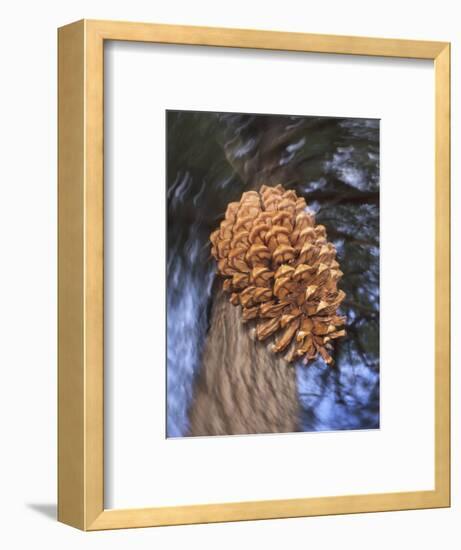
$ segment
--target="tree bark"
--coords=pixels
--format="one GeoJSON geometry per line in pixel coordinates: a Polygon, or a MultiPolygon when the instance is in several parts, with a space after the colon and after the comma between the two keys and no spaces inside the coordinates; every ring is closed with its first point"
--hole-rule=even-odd
{"type": "Polygon", "coordinates": [[[194,396],[190,411],[190,436],[294,432],[299,430],[300,409],[297,392],[295,368],[280,357],[276,356],[267,349],[265,345],[253,339],[251,325],[242,323],[240,308],[229,303],[228,297],[220,288],[217,292],[212,307],[210,327],[203,355],[201,369],[196,380],[194,396]]]}
{"type": "MultiPolygon", "coordinates": [[[[209,329],[202,359],[201,369],[195,382],[193,398],[189,413],[190,428],[189,435],[196,436],[294,432],[300,430],[300,408],[297,388],[295,367],[268,350],[265,344],[258,342],[252,335],[254,329],[251,324],[242,322],[241,308],[229,303],[229,296],[222,289],[222,280],[214,297],[209,329]]],[[[297,177],[290,172],[291,166],[280,166],[279,159],[289,137],[285,131],[283,142],[280,142],[280,128],[270,126],[260,128],[258,154],[250,161],[245,161],[225,151],[228,161],[246,184],[246,190],[258,190],[262,184],[274,185],[297,177]]],[[[285,119],[280,124],[285,125],[285,119]]]]}

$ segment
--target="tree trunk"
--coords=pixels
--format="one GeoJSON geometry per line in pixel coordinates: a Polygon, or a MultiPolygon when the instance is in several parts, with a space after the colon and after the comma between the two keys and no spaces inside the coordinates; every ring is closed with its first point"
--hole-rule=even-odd
{"type": "Polygon", "coordinates": [[[214,300],[211,314],[210,327],[203,355],[201,369],[196,381],[194,396],[190,411],[190,435],[194,436],[292,432],[299,430],[299,419],[300,411],[297,392],[295,368],[280,357],[276,356],[267,349],[265,345],[253,339],[251,325],[242,323],[240,308],[230,304],[227,296],[220,288],[217,292],[214,300]]]}
{"type": "MultiPolygon", "coordinates": [[[[229,303],[229,295],[223,292],[221,281],[214,297],[210,321],[210,328],[205,345],[200,371],[195,382],[193,398],[189,413],[190,427],[189,436],[296,432],[300,430],[300,408],[297,389],[295,367],[268,350],[266,346],[253,338],[251,322],[246,324],[242,322],[241,308],[229,303]]],[[[279,127],[265,126],[265,121],[259,131],[260,140],[257,155],[249,162],[226,152],[228,161],[246,184],[246,190],[258,190],[262,184],[273,185],[295,179],[290,166],[281,166],[278,160],[289,136],[285,131],[282,143],[279,138],[282,132],[279,127]]],[[[282,128],[286,120],[281,120],[282,128]]]]}

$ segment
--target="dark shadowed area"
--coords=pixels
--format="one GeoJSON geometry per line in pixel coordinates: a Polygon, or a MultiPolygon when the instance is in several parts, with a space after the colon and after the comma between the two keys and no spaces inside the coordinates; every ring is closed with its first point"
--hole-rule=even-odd
{"type": "Polygon", "coordinates": [[[326,226],[328,238],[336,247],[338,260],[344,275],[338,286],[348,294],[340,312],[347,316],[347,336],[336,341],[333,355],[336,365],[330,368],[320,359],[306,366],[296,365],[298,394],[302,412],[301,430],[309,431],[379,428],[379,120],[368,119],[235,114],[179,111],[168,111],[167,116],[167,423],[167,436],[174,437],[186,435],[189,426],[188,411],[208,329],[216,266],[210,253],[209,236],[222,220],[228,203],[239,200],[242,193],[258,184],[274,185],[278,183],[304,197],[316,216],[316,222],[326,226]]]}

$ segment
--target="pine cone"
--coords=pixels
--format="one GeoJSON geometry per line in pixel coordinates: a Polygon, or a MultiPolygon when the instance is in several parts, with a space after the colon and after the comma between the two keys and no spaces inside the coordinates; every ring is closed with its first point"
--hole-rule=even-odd
{"type": "Polygon", "coordinates": [[[337,283],[342,275],[335,257],[336,249],[332,243],[327,242],[325,226],[315,224],[314,215],[309,211],[303,198],[298,198],[294,191],[284,189],[281,185],[269,187],[263,185],[259,192],[251,191],[243,193],[240,202],[230,203],[219,229],[211,234],[212,253],[217,261],[218,274],[225,278],[223,288],[231,293],[230,303],[242,306],[242,318],[244,322],[256,320],[256,336],[261,342],[273,335],[279,336],[271,348],[274,353],[286,351],[285,357],[289,362],[302,357],[305,364],[316,358],[319,353],[328,365],[334,361],[327,351],[332,349],[331,341],[345,335],[345,317],[337,316],[337,310],[346,294],[337,288],[337,283]]]}

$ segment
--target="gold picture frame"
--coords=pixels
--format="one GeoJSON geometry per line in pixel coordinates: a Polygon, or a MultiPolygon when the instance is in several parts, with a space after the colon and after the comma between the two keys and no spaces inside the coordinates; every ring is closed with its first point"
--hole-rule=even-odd
{"type": "Polygon", "coordinates": [[[82,20],[60,28],[58,34],[59,138],[59,323],[58,520],[83,530],[110,529],[367,512],[445,507],[450,505],[450,156],[450,43],[323,35],[105,21],[82,20]],[[433,60],[435,75],[435,212],[436,219],[435,252],[436,283],[435,294],[435,490],[359,495],[136,509],[104,509],[104,438],[103,277],[104,263],[103,240],[103,94],[103,47],[106,40],[231,47],[370,56],[398,57],[433,60]]]}

